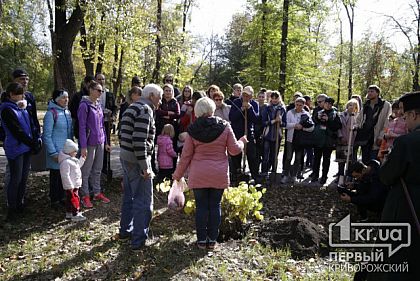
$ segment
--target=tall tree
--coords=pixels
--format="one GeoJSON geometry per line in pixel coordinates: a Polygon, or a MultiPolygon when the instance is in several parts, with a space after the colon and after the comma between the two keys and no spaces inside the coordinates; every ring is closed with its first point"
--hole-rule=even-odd
{"type": "Polygon", "coordinates": [[[348,99],[350,99],[352,95],[353,81],[353,55],[354,33],[354,24],[355,4],[356,0],[342,0],[343,5],[344,5],[349,23],[350,33],[349,55],[349,65],[348,76],[349,74],[348,81],[348,99]]]}
{"type": "Polygon", "coordinates": [[[159,83],[161,65],[162,53],[161,35],[162,25],[162,0],[157,0],[156,24],[156,32],[155,36],[156,50],[156,61],[152,76],[152,81],[155,83],[159,83]]]}
{"type": "Polygon", "coordinates": [[[408,24],[404,24],[401,20],[399,20],[393,16],[385,15],[389,18],[392,19],[396,26],[404,35],[407,39],[409,44],[412,62],[413,66],[412,73],[412,91],[420,91],[419,79],[420,61],[420,1],[416,0],[414,4],[410,4],[410,7],[414,15],[414,19],[408,24]],[[416,38],[413,41],[412,37],[416,38]],[[415,26],[410,25],[414,23],[415,26]]]}
{"type": "Polygon", "coordinates": [[[73,53],[73,44],[82,24],[84,15],[81,5],[85,5],[85,0],[77,0],[74,7],[68,9],[69,4],[67,0],[55,0],[54,9],[54,15],[51,1],[47,0],[50,18],[50,25],[49,25],[52,43],[52,49],[54,60],[54,88],[66,88],[72,96],[77,90],[76,86],[74,69],[72,57],[73,53]]]}
{"type": "Polygon", "coordinates": [[[281,41],[280,62],[279,85],[279,91],[283,98],[286,88],[286,78],[287,58],[288,36],[289,13],[289,9],[290,1],[288,0],[284,0],[283,5],[283,15],[282,26],[281,31],[282,29],[281,41]]]}
{"type": "Polygon", "coordinates": [[[267,40],[267,16],[268,12],[267,5],[267,0],[262,0],[261,8],[262,10],[262,17],[261,22],[262,20],[261,31],[261,38],[260,65],[260,87],[266,87],[265,82],[266,84],[266,79],[267,57],[267,53],[266,48],[267,48],[266,44],[267,40]]]}
{"type": "MultiPolygon", "coordinates": [[[[192,0],[184,0],[183,3],[182,23],[181,45],[182,46],[184,46],[186,33],[186,26],[188,15],[192,2],[192,0]]],[[[175,78],[177,83],[178,76],[179,76],[181,60],[181,56],[177,57],[176,72],[175,78]]]]}

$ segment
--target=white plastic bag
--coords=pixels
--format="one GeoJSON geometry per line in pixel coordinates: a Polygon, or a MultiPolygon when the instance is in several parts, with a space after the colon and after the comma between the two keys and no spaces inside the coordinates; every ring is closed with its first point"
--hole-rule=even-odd
{"type": "Polygon", "coordinates": [[[174,180],[174,181],[168,195],[168,208],[171,209],[176,210],[180,210],[184,207],[185,199],[183,192],[186,185],[185,179],[183,178],[182,178],[178,181],[174,180]]]}

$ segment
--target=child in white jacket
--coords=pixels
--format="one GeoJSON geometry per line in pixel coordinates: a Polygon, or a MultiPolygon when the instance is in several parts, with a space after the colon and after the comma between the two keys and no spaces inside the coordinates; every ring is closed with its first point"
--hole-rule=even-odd
{"type": "Polygon", "coordinates": [[[64,145],[63,149],[59,154],[58,159],[60,166],[60,173],[62,181],[63,187],[66,193],[66,219],[70,219],[73,221],[83,221],[87,219],[84,217],[80,211],[80,199],[78,193],[78,191],[82,184],[82,177],[81,168],[85,162],[85,158],[81,157],[79,159],[75,158],[78,151],[78,145],[71,140],[67,139],[64,145]]]}

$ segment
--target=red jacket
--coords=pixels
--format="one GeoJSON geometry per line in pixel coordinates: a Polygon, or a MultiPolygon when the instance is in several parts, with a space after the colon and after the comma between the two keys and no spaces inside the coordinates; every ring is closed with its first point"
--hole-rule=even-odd
{"type": "Polygon", "coordinates": [[[158,161],[159,169],[172,169],[173,167],[173,158],[177,157],[177,155],[173,148],[173,144],[171,139],[170,136],[166,135],[159,135],[157,139],[158,151],[158,161]]]}

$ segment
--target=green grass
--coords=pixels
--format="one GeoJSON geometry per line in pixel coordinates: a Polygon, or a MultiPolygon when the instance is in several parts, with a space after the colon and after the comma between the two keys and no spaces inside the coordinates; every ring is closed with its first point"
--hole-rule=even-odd
{"type": "MultiPolygon", "coordinates": [[[[94,209],[84,212],[89,221],[82,223],[72,223],[64,219],[64,212],[53,211],[49,206],[47,196],[47,185],[44,177],[31,178],[29,185],[29,194],[33,200],[25,216],[18,225],[0,224],[0,280],[53,280],[57,278],[64,280],[350,280],[351,275],[344,272],[329,272],[324,260],[318,258],[313,261],[292,261],[288,249],[276,250],[260,245],[252,236],[240,241],[231,241],[220,244],[219,251],[209,254],[194,247],[195,238],[193,217],[166,210],[166,194],[155,194],[155,215],[152,221],[150,232],[150,239],[145,250],[137,254],[131,252],[129,243],[115,240],[114,236],[118,231],[121,196],[119,179],[115,179],[107,188],[107,193],[112,201],[107,205],[96,205],[94,209]]],[[[0,221],[4,220],[4,211],[0,215],[0,221]]]]}

